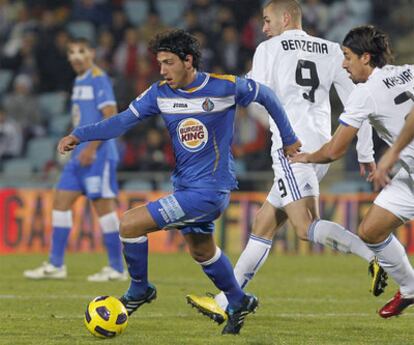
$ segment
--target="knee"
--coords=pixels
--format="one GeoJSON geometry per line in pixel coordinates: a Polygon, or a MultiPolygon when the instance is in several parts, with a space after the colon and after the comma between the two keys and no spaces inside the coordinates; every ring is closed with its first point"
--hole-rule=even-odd
{"type": "Polygon", "coordinates": [[[308,234],[310,225],[311,225],[314,220],[312,219],[308,219],[310,220],[303,221],[296,223],[292,223],[294,229],[296,234],[300,240],[304,241],[308,241],[309,239],[308,234]]]}
{"type": "Polygon", "coordinates": [[[378,240],[377,236],[376,236],[373,228],[366,222],[364,221],[363,220],[358,229],[358,235],[361,239],[363,241],[369,244],[374,244],[378,242],[378,240]]]}
{"type": "MultiPolygon", "coordinates": [[[[255,216],[253,221],[252,228],[251,232],[256,236],[262,238],[270,240],[272,240],[275,234],[278,224],[274,224],[274,221],[269,219],[269,214],[261,210],[259,210],[257,214],[255,216]]],[[[271,215],[272,218],[275,215],[271,215]]]]}
{"type": "Polygon", "coordinates": [[[120,221],[119,232],[121,237],[126,238],[134,238],[139,237],[144,235],[146,234],[141,231],[140,231],[139,227],[136,223],[132,217],[127,214],[125,214],[121,217],[120,221]]]}
{"type": "Polygon", "coordinates": [[[216,253],[216,247],[213,249],[208,250],[197,248],[192,248],[191,251],[191,255],[196,262],[201,263],[208,261],[213,258],[216,253]]]}

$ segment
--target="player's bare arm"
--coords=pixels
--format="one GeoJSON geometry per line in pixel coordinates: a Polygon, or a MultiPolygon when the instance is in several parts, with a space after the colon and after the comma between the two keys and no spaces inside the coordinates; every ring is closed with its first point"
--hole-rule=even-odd
{"type": "Polygon", "coordinates": [[[357,133],[358,129],[351,126],[341,125],[338,126],[338,127],[335,133],[329,142],[323,145],[319,150],[312,153],[302,153],[295,155],[290,159],[292,163],[319,163],[323,164],[332,162],[337,160],[344,156],[348,148],[351,144],[353,139],[357,133]]]}
{"type": "Polygon", "coordinates": [[[401,152],[414,138],[414,107],[408,115],[407,115],[405,124],[398,137],[394,143],[385,153],[381,158],[378,164],[376,171],[372,172],[368,177],[369,181],[373,182],[375,191],[377,191],[381,188],[385,187],[390,181],[389,173],[392,168],[399,158],[401,152]]]}

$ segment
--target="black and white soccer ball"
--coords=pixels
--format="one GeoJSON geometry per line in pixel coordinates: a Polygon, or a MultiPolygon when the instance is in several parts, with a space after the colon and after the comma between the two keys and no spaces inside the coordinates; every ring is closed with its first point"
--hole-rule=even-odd
{"type": "Polygon", "coordinates": [[[86,309],[84,320],[86,326],[90,333],[97,337],[104,338],[111,338],[122,333],[128,325],[128,315],[124,305],[117,298],[110,296],[98,296],[89,303],[86,309]]]}

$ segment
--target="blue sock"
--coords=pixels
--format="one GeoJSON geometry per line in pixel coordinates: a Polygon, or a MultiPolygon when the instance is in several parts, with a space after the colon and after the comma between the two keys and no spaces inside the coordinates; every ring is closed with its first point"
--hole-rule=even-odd
{"type": "Polygon", "coordinates": [[[114,269],[119,272],[123,272],[124,271],[122,255],[121,250],[121,245],[118,231],[115,232],[103,233],[103,240],[108,253],[109,265],[114,269]]]}
{"type": "Polygon", "coordinates": [[[57,267],[62,267],[64,260],[64,255],[68,240],[70,232],[70,228],[62,227],[58,227],[54,226],[53,228],[51,248],[50,253],[49,260],[51,264],[57,267]]]}
{"type": "Polygon", "coordinates": [[[125,239],[123,239],[123,252],[125,260],[127,264],[128,270],[131,277],[131,283],[129,288],[126,294],[129,299],[137,299],[143,295],[144,295],[148,287],[148,242],[147,238],[143,236],[136,239],[127,239],[130,240],[139,240],[139,242],[125,242],[125,239]]]}
{"type": "Polygon", "coordinates": [[[242,300],[245,294],[238,284],[234,275],[233,268],[229,260],[225,254],[221,252],[221,251],[218,247],[216,253],[213,258],[206,262],[201,263],[203,270],[212,281],[219,290],[223,291],[229,303],[229,307],[236,310],[241,306],[242,300]]]}

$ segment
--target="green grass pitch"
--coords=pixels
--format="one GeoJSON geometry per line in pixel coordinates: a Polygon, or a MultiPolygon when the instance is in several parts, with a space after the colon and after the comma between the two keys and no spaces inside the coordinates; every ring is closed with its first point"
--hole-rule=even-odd
{"type": "Polygon", "coordinates": [[[67,262],[69,276],[66,281],[28,281],[23,278],[22,271],[40,264],[46,256],[32,255],[0,256],[0,345],[97,344],[103,342],[107,344],[201,345],[238,344],[260,345],[265,344],[295,345],[376,344],[414,344],[414,308],[401,317],[388,320],[381,319],[375,312],[396,292],[396,286],[391,281],[384,295],[376,298],[369,294],[369,281],[366,263],[356,257],[340,255],[312,256],[271,256],[247,290],[259,296],[260,305],[256,314],[248,317],[240,336],[221,336],[222,326],[216,325],[186,304],[185,295],[189,293],[202,293],[216,290],[188,254],[184,254],[150,255],[150,280],[158,287],[158,299],[153,303],[142,307],[130,318],[128,328],[121,336],[108,340],[100,340],[90,335],[83,324],[83,314],[89,300],[98,295],[109,295],[120,296],[128,286],[128,282],[88,283],[85,278],[105,264],[105,256],[97,254],[68,255],[67,262]]]}

